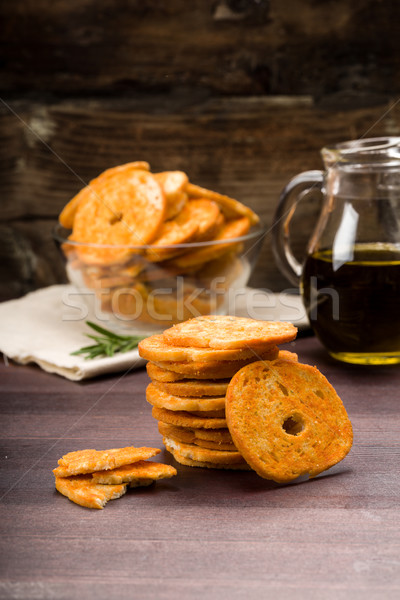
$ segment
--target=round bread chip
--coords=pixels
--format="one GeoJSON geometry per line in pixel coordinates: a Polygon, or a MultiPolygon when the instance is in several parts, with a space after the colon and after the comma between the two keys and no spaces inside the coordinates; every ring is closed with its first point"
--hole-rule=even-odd
{"type": "Polygon", "coordinates": [[[151,361],[146,364],[147,373],[152,380],[156,380],[158,382],[169,383],[173,382],[184,381],[185,377],[183,375],[176,373],[172,371],[166,370],[153,363],[151,361]]]}
{"type": "Polygon", "coordinates": [[[226,399],[226,416],[230,432],[236,446],[254,470],[262,477],[281,483],[288,482],[307,474],[312,478],[342,460],[350,450],[353,437],[351,424],[341,400],[332,386],[316,368],[289,360],[278,360],[271,363],[257,362],[243,368],[233,377],[228,389],[226,399]]]}
{"type": "Polygon", "coordinates": [[[168,424],[195,429],[199,428],[210,429],[219,429],[227,427],[227,423],[225,418],[200,417],[193,415],[186,411],[173,411],[166,409],[153,406],[152,411],[152,415],[156,420],[160,420],[168,424]]]}
{"type": "Polygon", "coordinates": [[[215,429],[205,429],[203,428],[191,429],[187,427],[173,425],[158,420],[158,428],[161,435],[169,437],[175,438],[186,443],[197,443],[201,446],[203,442],[209,442],[218,445],[231,447],[234,446],[230,432],[227,428],[215,429]]]}
{"type": "Polygon", "coordinates": [[[178,324],[164,331],[163,335],[168,344],[179,346],[191,346],[203,348],[229,349],[234,348],[255,348],[268,345],[273,346],[291,341],[296,337],[297,329],[292,323],[284,322],[262,321],[244,317],[209,315],[203,315],[178,324]]]}
{"type": "Polygon", "coordinates": [[[146,252],[145,257],[151,262],[158,262],[169,259],[182,252],[182,249],[173,246],[187,243],[195,239],[198,228],[198,224],[193,220],[184,219],[181,212],[176,218],[165,222],[162,226],[158,235],[146,252]]]}
{"type": "Polygon", "coordinates": [[[187,201],[188,197],[185,191],[188,180],[186,173],[179,171],[165,171],[163,172],[155,173],[154,176],[159,183],[165,195],[167,204],[165,219],[170,220],[180,213],[183,209],[187,201]]]}
{"type": "Polygon", "coordinates": [[[251,467],[246,463],[225,464],[215,463],[211,463],[198,461],[185,457],[176,449],[171,448],[170,451],[176,461],[179,463],[187,466],[203,468],[219,469],[234,470],[251,470],[251,467]]]}
{"type": "Polygon", "coordinates": [[[262,352],[268,352],[271,348],[271,344],[257,347],[257,353],[251,348],[227,349],[201,348],[195,348],[184,346],[181,347],[169,344],[161,333],[146,338],[141,341],[138,346],[139,353],[141,357],[154,362],[162,362],[166,361],[179,362],[207,362],[214,363],[217,361],[239,361],[245,359],[250,359],[257,360],[262,352]]]}
{"type": "Polygon", "coordinates": [[[84,198],[80,202],[74,218],[73,232],[70,239],[85,244],[102,244],[114,246],[128,246],[123,248],[102,248],[90,247],[82,245],[77,248],[77,253],[88,262],[101,263],[115,262],[130,255],[133,250],[129,246],[134,246],[148,244],[156,238],[164,219],[166,203],[164,195],[158,183],[151,173],[142,170],[132,169],[118,171],[109,177],[99,178],[82,191],[84,198]]]}
{"type": "Polygon", "coordinates": [[[218,381],[218,380],[192,380],[172,382],[162,382],[155,379],[153,381],[154,386],[159,390],[172,395],[182,397],[193,397],[197,398],[210,397],[218,397],[225,396],[230,379],[218,381]]]}
{"type": "Polygon", "coordinates": [[[250,221],[251,225],[257,225],[260,221],[258,215],[251,209],[240,202],[230,197],[188,182],[186,189],[187,192],[191,198],[206,198],[217,203],[227,218],[230,219],[240,216],[246,216],[250,221]]]}
{"type": "Polygon", "coordinates": [[[197,223],[198,227],[196,235],[196,242],[204,241],[212,239],[223,224],[224,220],[221,214],[218,206],[215,202],[203,198],[195,200],[189,200],[178,217],[189,219],[188,220],[197,223]]]}
{"type": "Polygon", "coordinates": [[[193,444],[188,444],[174,440],[165,436],[162,441],[168,451],[177,450],[183,457],[202,462],[225,464],[231,464],[246,463],[239,452],[228,452],[220,450],[213,450],[205,448],[202,448],[193,444]]]}
{"type": "Polygon", "coordinates": [[[279,349],[275,346],[265,351],[254,353],[251,358],[231,361],[194,361],[188,362],[154,361],[155,364],[163,369],[176,372],[187,376],[199,379],[203,378],[210,379],[215,379],[232,377],[237,371],[247,364],[260,360],[274,360],[278,357],[279,349]]]}
{"type": "Polygon", "coordinates": [[[163,391],[158,388],[152,383],[147,386],[146,393],[146,400],[154,406],[171,410],[188,411],[188,412],[199,411],[219,411],[225,409],[225,397],[194,398],[174,396],[163,391]]]}
{"type": "Polygon", "coordinates": [[[250,221],[246,216],[241,218],[226,222],[220,228],[213,240],[220,243],[216,244],[211,244],[201,248],[183,254],[172,260],[170,263],[179,268],[184,269],[200,266],[207,262],[222,256],[236,247],[238,243],[237,239],[246,234],[250,228],[250,221]]]}
{"type": "MultiPolygon", "coordinates": [[[[72,229],[77,209],[82,199],[86,198],[87,188],[84,188],[73,198],[68,202],[59,215],[59,221],[61,225],[67,229],[72,229]]],[[[150,167],[149,163],[142,161],[137,161],[109,169],[108,169],[89,183],[89,186],[99,179],[107,177],[118,171],[120,171],[128,168],[133,169],[145,170],[149,171],[150,167]]]]}

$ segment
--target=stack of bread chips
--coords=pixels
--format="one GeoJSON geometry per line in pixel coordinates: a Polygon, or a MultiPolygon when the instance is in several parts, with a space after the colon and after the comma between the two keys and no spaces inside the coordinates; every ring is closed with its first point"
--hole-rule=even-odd
{"type": "Polygon", "coordinates": [[[231,378],[243,367],[259,360],[272,361],[283,355],[289,359],[296,360],[296,354],[279,350],[278,345],[291,341],[296,337],[297,329],[289,322],[269,322],[231,316],[201,316],[173,326],[162,334],[149,337],[139,343],[139,355],[148,360],[147,371],[151,381],[146,390],[146,399],[153,406],[152,415],[157,421],[164,445],[179,463],[192,466],[225,469],[250,469],[249,465],[235,446],[227,424],[225,412],[225,397],[231,378]]]}
{"type": "Polygon", "coordinates": [[[173,466],[146,460],[160,453],[160,449],[134,446],[99,451],[90,449],[71,452],[63,456],[58,462],[59,466],[53,470],[55,477],[55,487],[62,494],[68,497],[71,501],[84,507],[102,509],[108,501],[118,498],[125,494],[128,486],[132,487],[147,486],[159,479],[172,477],[178,473],[173,466]]]}

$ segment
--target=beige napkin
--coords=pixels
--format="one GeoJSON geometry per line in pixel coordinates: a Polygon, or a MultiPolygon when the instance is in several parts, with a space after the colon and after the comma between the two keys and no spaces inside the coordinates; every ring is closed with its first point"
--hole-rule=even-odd
{"type": "MultiPolygon", "coordinates": [[[[80,294],[73,285],[56,285],[35,291],[21,298],[0,303],[0,352],[16,362],[24,364],[34,362],[46,371],[60,375],[72,380],[80,380],[94,377],[101,374],[131,370],[140,367],[145,363],[136,350],[106,358],[87,360],[80,356],[71,356],[71,352],[91,343],[85,334],[92,333],[84,320],[96,320],[92,317],[85,315],[82,301],[78,302],[80,294]]],[[[307,327],[308,323],[300,298],[291,294],[274,294],[260,290],[246,288],[229,302],[228,313],[240,316],[269,320],[289,320],[300,328],[307,327]]],[[[102,324],[107,329],[107,323],[102,324]]]]}
{"type": "Polygon", "coordinates": [[[73,286],[65,285],[56,285],[35,291],[21,298],[1,303],[0,308],[0,351],[18,363],[26,364],[32,362],[37,364],[46,371],[58,374],[72,380],[80,380],[107,373],[123,371],[140,367],[146,362],[139,357],[138,351],[134,350],[111,357],[88,360],[81,356],[71,356],[71,352],[91,343],[85,333],[93,333],[85,323],[81,309],[72,307],[71,300],[77,292],[73,286]],[[65,298],[70,298],[70,302],[62,302],[65,298]]]}

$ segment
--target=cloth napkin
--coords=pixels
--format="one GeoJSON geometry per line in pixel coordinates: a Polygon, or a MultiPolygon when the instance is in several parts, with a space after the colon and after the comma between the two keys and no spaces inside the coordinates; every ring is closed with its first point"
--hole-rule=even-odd
{"type": "MultiPolygon", "coordinates": [[[[103,374],[130,370],[142,367],[145,361],[139,357],[138,351],[134,350],[111,357],[88,360],[81,356],[71,356],[71,352],[91,343],[85,334],[93,333],[86,324],[84,320],[95,320],[82,314],[82,303],[74,302],[81,294],[71,285],[55,285],[32,292],[21,298],[0,303],[0,351],[9,358],[21,364],[36,363],[45,371],[57,374],[76,381],[90,378],[103,374]]],[[[291,294],[275,294],[248,288],[235,298],[230,314],[268,320],[289,320],[300,328],[307,327],[308,323],[300,298],[291,294]]]]}

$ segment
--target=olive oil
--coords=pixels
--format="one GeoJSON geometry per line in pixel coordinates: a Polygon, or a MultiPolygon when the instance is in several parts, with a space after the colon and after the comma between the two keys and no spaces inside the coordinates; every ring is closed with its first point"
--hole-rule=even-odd
{"type": "Polygon", "coordinates": [[[365,364],[385,364],[400,363],[400,246],[391,244],[356,244],[351,255],[343,264],[336,260],[331,250],[320,250],[309,256],[305,262],[301,285],[303,299],[310,322],[315,332],[332,356],[346,362],[365,364]]]}

